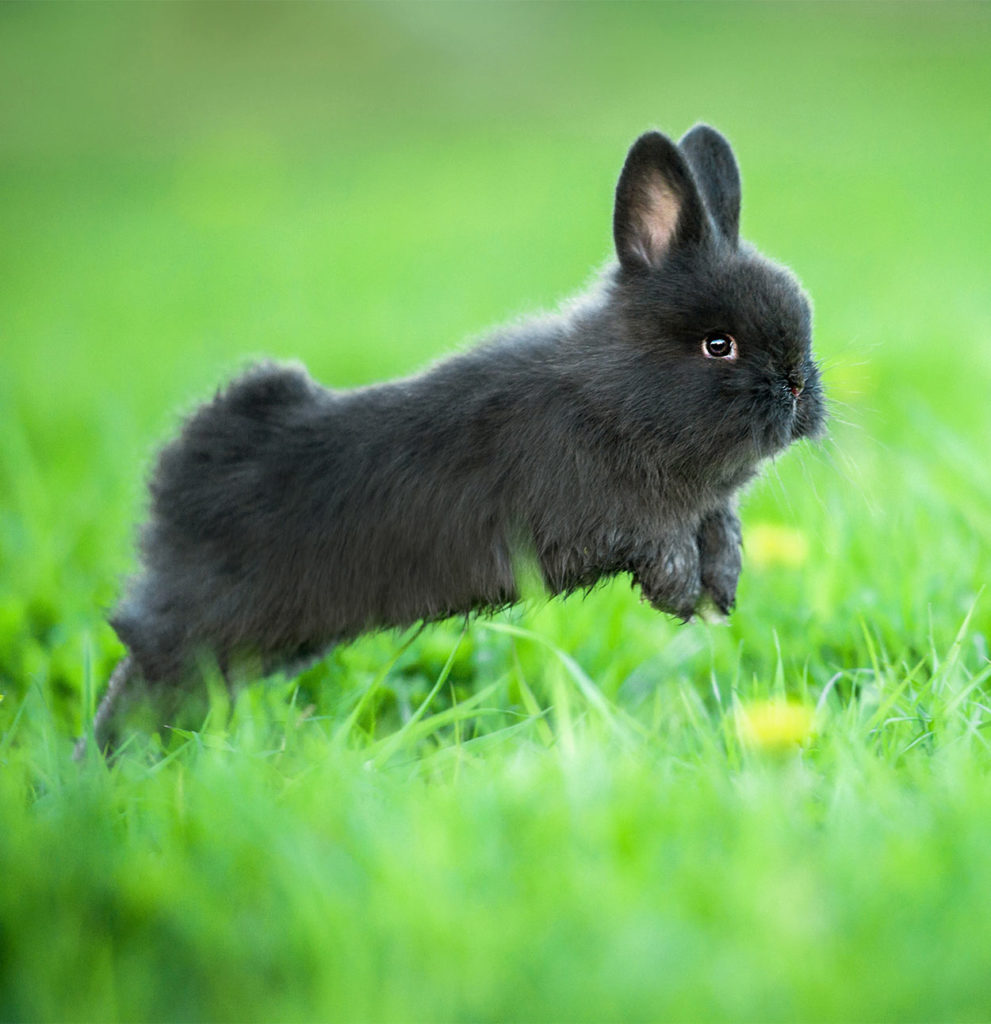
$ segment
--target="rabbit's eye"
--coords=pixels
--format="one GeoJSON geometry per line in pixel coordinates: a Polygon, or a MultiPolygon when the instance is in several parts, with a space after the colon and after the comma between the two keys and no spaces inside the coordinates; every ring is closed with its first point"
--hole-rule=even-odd
{"type": "Polygon", "coordinates": [[[707,358],[733,360],[737,359],[737,346],[735,340],[731,335],[721,332],[709,333],[703,340],[702,345],[703,355],[707,358]]]}

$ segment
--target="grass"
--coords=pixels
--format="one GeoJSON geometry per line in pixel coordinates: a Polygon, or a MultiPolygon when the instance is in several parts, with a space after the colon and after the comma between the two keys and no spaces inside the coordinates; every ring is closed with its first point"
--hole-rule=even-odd
{"type": "Polygon", "coordinates": [[[991,1012],[991,803],[988,686],[991,386],[987,98],[991,93],[991,9],[982,5],[433,5],[5,6],[0,16],[0,652],[0,1020],[986,1019],[991,1012]],[[508,317],[556,304],[609,255],[610,193],[628,142],[651,124],[677,134],[705,118],[732,138],[744,169],[744,235],[795,267],[817,302],[817,343],[834,409],[829,440],[778,459],[744,501],[746,556],[738,609],[728,626],[674,625],[642,606],[623,579],[566,603],[534,601],[492,620],[365,638],[300,676],[251,685],[230,705],[217,693],[196,728],[135,738],[115,765],[70,763],[71,746],[121,650],[102,617],[130,566],[148,460],[182,413],[254,354],[302,359],[323,382],[342,387],[408,372],[508,317]]]}

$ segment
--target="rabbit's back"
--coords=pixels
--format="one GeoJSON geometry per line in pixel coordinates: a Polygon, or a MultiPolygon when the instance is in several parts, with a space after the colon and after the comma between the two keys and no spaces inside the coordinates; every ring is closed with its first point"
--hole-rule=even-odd
{"type": "Polygon", "coordinates": [[[495,393],[470,389],[487,374],[467,359],[461,368],[461,401],[486,406],[489,415],[472,432],[464,429],[464,408],[437,408],[436,392],[449,383],[430,376],[349,392],[336,393],[314,384],[302,369],[265,364],[250,371],[190,416],[179,437],[162,451],[151,485],[152,508],[141,538],[144,571],[134,579],[110,621],[149,680],[178,678],[200,647],[211,652],[225,668],[230,655],[247,649],[268,668],[311,657],[335,643],[384,626],[399,626],[510,602],[516,596],[505,528],[512,485],[508,477],[512,454],[498,444],[503,402],[495,393]]]}

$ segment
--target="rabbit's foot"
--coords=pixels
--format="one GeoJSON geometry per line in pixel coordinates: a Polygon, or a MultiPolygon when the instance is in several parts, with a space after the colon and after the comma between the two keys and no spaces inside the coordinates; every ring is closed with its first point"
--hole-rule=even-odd
{"type": "Polygon", "coordinates": [[[702,587],[723,614],[729,614],[734,605],[738,579],[741,571],[741,528],[739,519],[731,508],[726,507],[708,515],[701,523],[698,535],[698,544],[702,587]]]}
{"type": "Polygon", "coordinates": [[[693,616],[702,592],[699,549],[695,537],[685,534],[660,550],[656,557],[633,568],[634,582],[638,584],[645,599],[656,609],[677,616],[687,623],[693,616]]]}

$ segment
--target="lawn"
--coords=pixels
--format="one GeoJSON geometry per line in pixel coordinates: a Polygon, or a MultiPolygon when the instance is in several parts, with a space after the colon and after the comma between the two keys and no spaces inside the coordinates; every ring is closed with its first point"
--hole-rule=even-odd
{"type": "Polygon", "coordinates": [[[0,998],[1,1020],[986,1020],[991,1014],[991,592],[991,285],[991,6],[984,4],[433,4],[0,6],[0,998]],[[322,383],[341,388],[412,372],[501,322],[574,296],[611,255],[611,193],[629,142],[650,126],[678,135],[705,119],[732,139],[744,174],[743,236],[794,268],[811,294],[832,420],[824,442],[800,445],[773,463],[743,499],[745,558],[737,608],[728,624],[677,624],[650,610],[622,579],[566,601],[534,599],[494,618],[372,636],[334,652],[300,677],[254,682],[230,702],[217,692],[193,727],[135,734],[115,763],[71,761],[71,749],[122,650],[103,617],[131,568],[150,460],[184,413],[255,356],[301,359],[322,383]]]}

